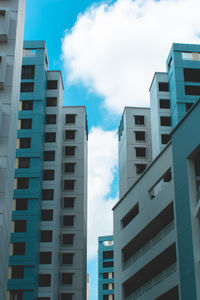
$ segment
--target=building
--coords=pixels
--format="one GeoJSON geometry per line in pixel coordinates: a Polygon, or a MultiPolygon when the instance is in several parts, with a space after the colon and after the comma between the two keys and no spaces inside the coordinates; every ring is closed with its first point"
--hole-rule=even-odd
{"type": "Polygon", "coordinates": [[[36,299],[41,300],[86,299],[86,260],[87,180],[87,121],[85,107],[62,107],[63,93],[63,83],[60,71],[48,71],[48,58],[45,41],[28,41],[24,43],[19,116],[18,124],[16,158],[15,183],[13,198],[12,231],[11,236],[8,284],[8,300],[36,299]]]}
{"type": "Polygon", "coordinates": [[[19,93],[22,57],[25,5],[25,0],[20,0],[6,1],[0,0],[0,145],[0,175],[1,179],[0,190],[0,238],[1,242],[0,257],[0,264],[1,268],[0,275],[0,299],[5,299],[6,297],[8,269],[9,249],[10,228],[12,209],[12,192],[14,180],[15,152],[16,145],[15,145],[17,129],[17,117],[19,101],[19,93]]]}
{"type": "Polygon", "coordinates": [[[120,123],[118,134],[118,157],[119,179],[119,197],[121,198],[142,173],[152,160],[151,145],[151,139],[150,116],[150,108],[132,107],[125,107],[120,123]]]}
{"type": "Polygon", "coordinates": [[[113,236],[102,236],[98,238],[98,300],[114,300],[114,253],[113,236]]]}

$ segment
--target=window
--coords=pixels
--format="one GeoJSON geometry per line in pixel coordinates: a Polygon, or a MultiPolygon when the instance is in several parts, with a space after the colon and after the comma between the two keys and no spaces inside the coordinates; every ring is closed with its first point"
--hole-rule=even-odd
{"type": "Polygon", "coordinates": [[[52,143],[56,142],[56,133],[54,132],[46,132],[45,135],[45,142],[48,143],[52,143]]]}
{"type": "Polygon", "coordinates": [[[27,221],[25,220],[15,220],[14,223],[14,231],[15,233],[20,232],[26,232],[26,225],[27,221]]]}
{"type": "Polygon", "coordinates": [[[74,173],[75,169],[75,163],[65,163],[64,165],[64,169],[65,173],[74,173]]]}
{"type": "Polygon", "coordinates": [[[29,111],[33,110],[33,101],[32,100],[28,101],[30,100],[23,100],[22,103],[22,110],[31,110],[29,111]]]}
{"type": "Polygon", "coordinates": [[[137,204],[133,206],[127,214],[122,218],[121,222],[122,228],[125,228],[139,213],[139,205],[137,202],[137,204]]]}
{"type": "Polygon", "coordinates": [[[104,283],[103,286],[103,290],[108,290],[108,283],[104,283]]]}
{"type": "Polygon", "coordinates": [[[18,160],[18,168],[30,168],[30,157],[19,157],[18,160]]]}
{"type": "Polygon", "coordinates": [[[70,140],[75,139],[75,130],[65,130],[65,138],[66,140],[70,140]]]}
{"type": "Polygon", "coordinates": [[[149,192],[151,199],[152,199],[157,196],[157,194],[167,185],[164,183],[167,183],[171,181],[172,177],[171,168],[167,170],[155,183],[149,191],[149,192]]]}
{"type": "Polygon", "coordinates": [[[66,146],[65,149],[65,156],[74,156],[75,154],[75,146],[66,146]]]}
{"type": "Polygon", "coordinates": [[[137,147],[135,148],[136,152],[136,157],[146,157],[146,148],[142,147],[137,147]]]}
{"type": "Polygon", "coordinates": [[[43,180],[54,180],[54,170],[43,170],[43,180]]]}
{"type": "Polygon", "coordinates": [[[34,90],[34,83],[33,82],[27,83],[23,82],[22,84],[21,82],[21,90],[20,91],[21,93],[26,92],[33,92],[34,90]]]}
{"type": "Polygon", "coordinates": [[[200,95],[200,86],[196,86],[186,85],[185,88],[185,94],[188,95],[200,95]]]}
{"type": "Polygon", "coordinates": [[[25,242],[14,242],[13,245],[13,255],[25,255],[25,242]]]}
{"type": "Polygon", "coordinates": [[[161,99],[159,100],[160,108],[163,109],[169,109],[170,107],[170,101],[167,99],[161,99]]]}
{"type": "Polygon", "coordinates": [[[43,197],[42,195],[43,199],[44,200],[53,200],[54,198],[54,190],[52,189],[43,189],[43,197]]]}
{"type": "Polygon", "coordinates": [[[138,125],[144,125],[144,116],[140,115],[136,116],[135,117],[135,124],[138,125]]]}
{"type": "Polygon", "coordinates": [[[74,190],[75,180],[64,180],[64,190],[74,190]]]}
{"type": "Polygon", "coordinates": [[[134,165],[136,166],[136,174],[140,174],[143,173],[143,172],[146,168],[146,164],[138,164],[134,165]]]}
{"type": "Polygon", "coordinates": [[[160,125],[163,126],[171,126],[171,118],[166,116],[167,117],[163,116],[161,117],[160,118],[160,125]]]}
{"type": "Polygon", "coordinates": [[[72,300],[73,299],[72,296],[73,298],[73,293],[61,293],[61,300],[72,300]]]}
{"type": "Polygon", "coordinates": [[[56,124],[56,114],[49,114],[47,115],[46,116],[46,124],[56,124]]]}
{"type": "Polygon", "coordinates": [[[57,105],[57,98],[55,97],[50,97],[46,98],[46,106],[49,107],[56,107],[57,105]]]}
{"type": "Polygon", "coordinates": [[[39,287],[44,287],[51,286],[51,274],[39,274],[39,287]]]}
{"type": "Polygon", "coordinates": [[[43,209],[42,212],[41,220],[44,221],[52,221],[53,219],[53,210],[51,209],[43,209]]]}
{"type": "Polygon", "coordinates": [[[23,294],[22,290],[10,290],[10,299],[8,300],[23,300],[23,294]]]}
{"type": "Polygon", "coordinates": [[[38,297],[38,300],[50,300],[50,297],[38,297]]]}
{"type": "Polygon", "coordinates": [[[200,69],[186,68],[183,69],[184,77],[184,81],[193,82],[200,82],[200,69]]]}
{"type": "Polygon", "coordinates": [[[19,141],[20,141],[19,146],[20,149],[29,148],[31,148],[31,138],[20,138],[19,141]]]}
{"type": "Polygon", "coordinates": [[[52,262],[52,252],[40,252],[40,264],[51,264],[52,262]]]}
{"type": "Polygon", "coordinates": [[[171,138],[170,134],[161,134],[161,143],[163,144],[167,144],[169,142],[171,138]]]}
{"type": "Polygon", "coordinates": [[[29,178],[17,178],[17,189],[28,189],[29,187],[29,178]]]}
{"type": "Polygon", "coordinates": [[[74,202],[75,198],[73,197],[64,197],[63,201],[64,203],[63,204],[64,208],[73,208],[74,206],[74,202]]]}
{"type": "Polygon", "coordinates": [[[55,151],[44,151],[44,161],[55,161],[55,151]]]}
{"type": "Polygon", "coordinates": [[[72,265],[73,263],[73,261],[74,253],[62,253],[62,264],[67,264],[72,265]]]}
{"type": "Polygon", "coordinates": [[[185,104],[186,108],[186,113],[193,105],[193,103],[187,103],[185,104]]]}
{"type": "Polygon", "coordinates": [[[53,90],[51,89],[57,89],[57,80],[47,80],[47,89],[53,90]]]}
{"type": "Polygon", "coordinates": [[[106,268],[113,267],[113,261],[106,261],[108,262],[103,262],[103,268],[106,268]]]}
{"type": "Polygon", "coordinates": [[[73,245],[74,239],[74,234],[63,234],[63,244],[66,245],[73,245]]]}
{"type": "Polygon", "coordinates": [[[14,279],[23,279],[24,277],[24,266],[12,266],[12,271],[11,278],[14,279]]]}
{"type": "Polygon", "coordinates": [[[112,294],[104,294],[103,296],[103,300],[114,300],[114,295],[112,294]]]}
{"type": "Polygon", "coordinates": [[[41,230],[40,233],[40,242],[52,242],[52,231],[50,230],[41,230]]]}
{"type": "Polygon", "coordinates": [[[73,123],[74,124],[75,123],[75,119],[76,115],[74,114],[66,114],[65,116],[66,120],[66,124],[73,123]]]}
{"type": "Polygon", "coordinates": [[[103,251],[103,259],[113,259],[113,251],[103,251]]]}
{"type": "Polygon", "coordinates": [[[32,119],[21,119],[21,129],[32,129],[32,119]]]}
{"type": "Polygon", "coordinates": [[[17,198],[16,201],[16,210],[27,210],[28,208],[28,199],[22,198],[17,198]]]}
{"type": "Polygon", "coordinates": [[[145,141],[145,132],[143,131],[135,131],[135,140],[138,141],[145,141]]]}
{"type": "Polygon", "coordinates": [[[65,215],[67,216],[63,216],[63,226],[73,226],[74,224],[74,216],[70,215],[65,215]]]}
{"type": "Polygon", "coordinates": [[[73,282],[73,273],[62,273],[61,276],[61,283],[64,284],[72,284],[73,282]]]}
{"type": "Polygon", "coordinates": [[[35,66],[33,65],[23,65],[22,68],[21,79],[34,79],[35,70],[35,66]]]}
{"type": "Polygon", "coordinates": [[[168,92],[169,91],[168,84],[167,82],[160,82],[158,83],[159,87],[159,91],[168,92]]]}
{"type": "Polygon", "coordinates": [[[107,279],[110,279],[114,278],[114,272],[109,272],[107,273],[103,273],[103,278],[105,279],[109,278],[107,279]]]}

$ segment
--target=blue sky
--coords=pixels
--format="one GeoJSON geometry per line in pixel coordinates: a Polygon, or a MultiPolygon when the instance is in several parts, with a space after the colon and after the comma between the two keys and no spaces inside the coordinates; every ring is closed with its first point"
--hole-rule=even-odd
{"type": "Polygon", "coordinates": [[[88,153],[89,157],[88,178],[88,271],[91,276],[91,300],[97,300],[97,236],[112,233],[112,207],[118,199],[117,156],[117,130],[124,106],[149,106],[149,87],[155,71],[165,71],[165,62],[173,42],[188,43],[200,43],[200,21],[199,14],[200,4],[199,0],[117,0],[111,1],[73,0],[26,0],[25,40],[45,40],[50,61],[49,70],[62,69],[65,87],[64,94],[64,105],[86,105],[89,127],[88,153]]]}

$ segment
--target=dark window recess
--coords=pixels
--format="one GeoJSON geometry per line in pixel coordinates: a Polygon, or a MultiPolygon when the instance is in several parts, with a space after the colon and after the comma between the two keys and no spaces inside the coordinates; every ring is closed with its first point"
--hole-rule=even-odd
{"type": "Polygon", "coordinates": [[[46,98],[46,106],[49,107],[56,107],[57,105],[57,98],[55,97],[50,97],[46,98]]]}
{"type": "Polygon", "coordinates": [[[46,116],[46,124],[56,124],[56,114],[49,114],[47,115],[46,116]]]}
{"type": "Polygon", "coordinates": [[[62,273],[61,276],[61,280],[62,284],[72,284],[73,282],[73,273],[62,273]]]}
{"type": "Polygon", "coordinates": [[[30,148],[31,148],[31,138],[20,138],[19,143],[19,148],[22,149],[27,148],[25,149],[30,148]]]}
{"type": "Polygon", "coordinates": [[[13,245],[13,255],[25,255],[25,242],[14,242],[13,245]]]}
{"type": "Polygon", "coordinates": [[[136,152],[136,157],[146,157],[146,148],[142,147],[137,147],[135,148],[136,152]]]}
{"type": "Polygon", "coordinates": [[[165,186],[165,184],[163,184],[161,185],[162,182],[166,182],[166,183],[171,181],[172,177],[171,169],[170,169],[166,171],[158,180],[152,187],[149,191],[151,199],[152,199],[157,196],[157,195],[165,186]]]}
{"type": "Polygon", "coordinates": [[[146,168],[146,164],[136,164],[136,173],[139,174],[143,173],[143,172],[146,168]]]}
{"type": "Polygon", "coordinates": [[[103,286],[103,290],[108,290],[108,283],[104,283],[103,286]]]}
{"type": "Polygon", "coordinates": [[[18,160],[18,168],[30,168],[30,157],[19,157],[18,160]]]}
{"type": "Polygon", "coordinates": [[[135,124],[140,125],[144,125],[144,116],[140,115],[136,116],[135,117],[135,124]]]}
{"type": "Polygon", "coordinates": [[[103,262],[103,268],[106,268],[113,267],[113,261],[106,261],[108,262],[103,262]]]}
{"type": "Polygon", "coordinates": [[[64,180],[64,190],[74,190],[75,180],[64,180]]]}
{"type": "Polygon", "coordinates": [[[52,242],[52,231],[50,230],[41,230],[40,233],[40,242],[52,242]]]}
{"type": "Polygon", "coordinates": [[[53,200],[54,198],[54,190],[52,189],[43,189],[42,194],[43,200],[53,200]]]}
{"type": "Polygon", "coordinates": [[[103,259],[113,259],[113,251],[112,250],[110,251],[103,251],[103,259]]]}
{"type": "Polygon", "coordinates": [[[173,300],[177,300],[181,299],[179,297],[178,286],[175,287],[163,294],[154,300],[169,300],[169,299],[173,300]]]}
{"type": "Polygon", "coordinates": [[[71,123],[75,124],[73,123],[75,123],[75,119],[76,115],[74,114],[67,114],[65,115],[66,119],[66,124],[71,123]]]}
{"type": "Polygon", "coordinates": [[[36,300],[50,300],[50,297],[38,297],[38,299],[36,300]]]}
{"type": "Polygon", "coordinates": [[[169,109],[170,107],[170,100],[166,99],[160,99],[159,101],[160,105],[160,108],[163,109],[169,109]]]}
{"type": "Polygon", "coordinates": [[[167,117],[162,116],[161,118],[160,116],[160,125],[163,126],[171,126],[171,118],[166,116],[167,117]]]}
{"type": "Polygon", "coordinates": [[[52,221],[53,219],[53,210],[51,209],[44,209],[43,208],[41,217],[42,221],[52,221]]]}
{"type": "Polygon", "coordinates": [[[14,279],[23,279],[24,277],[24,266],[12,266],[12,273],[11,278],[14,279]]]}
{"type": "Polygon", "coordinates": [[[137,203],[122,219],[121,221],[122,227],[123,228],[125,228],[139,213],[139,204],[137,203]]]}
{"type": "Polygon", "coordinates": [[[40,264],[51,264],[52,262],[52,252],[40,252],[40,264]]]}
{"type": "Polygon", "coordinates": [[[51,89],[57,89],[57,80],[47,80],[47,89],[53,90],[51,89]]]}
{"type": "Polygon", "coordinates": [[[65,173],[74,173],[75,169],[75,163],[65,163],[64,165],[64,169],[65,173]]]}
{"type": "Polygon", "coordinates": [[[65,215],[67,216],[63,216],[63,225],[66,226],[73,226],[74,224],[74,216],[70,215],[65,215]]]}
{"type": "Polygon", "coordinates": [[[23,300],[23,291],[21,290],[10,290],[10,299],[8,300],[23,300]]]}
{"type": "Polygon", "coordinates": [[[103,278],[106,279],[108,278],[108,274],[110,273],[103,273],[103,278]]]}
{"type": "Polygon", "coordinates": [[[72,234],[63,234],[63,244],[66,245],[73,245],[74,237],[74,235],[72,234]]]}
{"type": "Polygon", "coordinates": [[[32,119],[21,119],[21,129],[32,129],[32,119]]]}
{"type": "Polygon", "coordinates": [[[54,170],[43,170],[43,180],[54,180],[54,170]]]}
{"type": "Polygon", "coordinates": [[[26,100],[22,101],[22,110],[31,110],[29,111],[33,110],[33,101],[32,100],[28,101],[29,100],[26,100]]]}
{"type": "Polygon", "coordinates": [[[16,210],[27,210],[28,208],[28,199],[22,198],[17,198],[16,201],[16,210]]]}
{"type": "Polygon", "coordinates": [[[184,77],[184,81],[193,82],[200,82],[200,69],[185,68],[183,69],[184,77]]]}
{"type": "Polygon", "coordinates": [[[75,146],[66,146],[65,149],[65,156],[74,156],[75,154],[75,146]]]}
{"type": "Polygon", "coordinates": [[[34,79],[35,71],[35,66],[33,65],[23,65],[22,68],[21,79],[34,79]]]}
{"type": "Polygon", "coordinates": [[[54,132],[46,132],[45,135],[45,142],[48,143],[52,143],[56,142],[56,133],[54,132]]]}
{"type": "Polygon", "coordinates": [[[14,223],[14,232],[26,232],[26,225],[27,221],[25,220],[15,220],[14,223]]]}
{"type": "Polygon", "coordinates": [[[192,107],[194,103],[187,103],[185,104],[186,110],[186,112],[192,107]]]}
{"type": "Polygon", "coordinates": [[[172,179],[171,168],[170,170],[165,173],[167,174],[164,174],[163,179],[164,182],[170,182],[172,179]]]}
{"type": "Polygon", "coordinates": [[[188,95],[200,95],[200,86],[196,86],[186,85],[185,88],[185,94],[188,95]]]}
{"type": "Polygon", "coordinates": [[[167,144],[169,142],[171,138],[170,134],[161,134],[161,143],[163,144],[167,144]]]}
{"type": "Polygon", "coordinates": [[[44,151],[44,161],[55,161],[55,151],[44,151]]]}
{"type": "Polygon", "coordinates": [[[73,197],[64,197],[63,202],[64,209],[65,208],[73,208],[74,206],[74,202],[75,198],[73,197]]]}
{"type": "Polygon", "coordinates": [[[103,295],[103,300],[114,300],[114,295],[106,294],[103,295]]]}
{"type": "Polygon", "coordinates": [[[73,300],[73,299],[72,296],[73,298],[73,293],[61,293],[61,300],[73,300]]]}
{"type": "Polygon", "coordinates": [[[169,91],[169,87],[167,82],[160,82],[158,83],[159,87],[159,91],[161,91],[165,92],[169,91]]]}
{"type": "Polygon", "coordinates": [[[33,82],[29,83],[24,83],[26,82],[22,83],[21,84],[21,90],[20,91],[21,93],[26,92],[33,92],[34,90],[34,83],[33,82]]]}
{"type": "Polygon", "coordinates": [[[144,141],[145,139],[145,132],[143,131],[135,131],[135,140],[138,141],[144,141]]]}
{"type": "Polygon", "coordinates": [[[39,274],[39,285],[40,287],[44,287],[51,286],[51,274],[39,274]]]}
{"type": "Polygon", "coordinates": [[[65,139],[75,139],[75,130],[65,130],[65,139]]]}
{"type": "Polygon", "coordinates": [[[17,178],[17,189],[28,189],[29,187],[29,178],[17,178]]]}
{"type": "Polygon", "coordinates": [[[68,264],[72,265],[73,263],[73,261],[74,253],[62,253],[62,264],[68,264]]]}

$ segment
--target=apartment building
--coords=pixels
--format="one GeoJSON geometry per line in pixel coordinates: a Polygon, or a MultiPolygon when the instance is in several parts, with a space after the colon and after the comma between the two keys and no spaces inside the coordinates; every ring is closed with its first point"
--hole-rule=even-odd
{"type": "Polygon", "coordinates": [[[25,5],[25,0],[20,0],[6,1],[0,0],[0,144],[0,174],[1,178],[0,191],[0,238],[1,242],[0,253],[0,264],[1,268],[0,275],[0,299],[6,299],[8,269],[9,249],[10,228],[12,209],[12,192],[14,180],[15,154],[15,145],[17,130],[17,119],[20,89],[20,81],[22,57],[25,5]]]}
{"type": "Polygon", "coordinates": [[[114,300],[114,251],[113,236],[100,236],[102,237],[98,237],[98,300],[114,300]]]}

